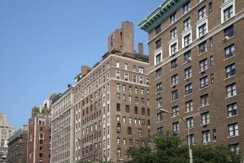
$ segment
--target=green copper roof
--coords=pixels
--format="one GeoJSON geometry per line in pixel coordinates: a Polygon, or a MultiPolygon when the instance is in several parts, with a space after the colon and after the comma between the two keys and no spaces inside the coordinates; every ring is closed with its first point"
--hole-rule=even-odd
{"type": "Polygon", "coordinates": [[[153,29],[157,26],[163,21],[180,8],[183,4],[187,2],[189,0],[165,0],[161,5],[148,16],[139,24],[140,29],[142,29],[146,31],[147,32],[151,31],[153,29]]]}

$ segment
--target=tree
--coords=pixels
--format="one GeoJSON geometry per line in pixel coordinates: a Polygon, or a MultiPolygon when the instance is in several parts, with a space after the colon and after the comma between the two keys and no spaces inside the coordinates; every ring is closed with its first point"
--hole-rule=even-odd
{"type": "MultiPolygon", "coordinates": [[[[128,149],[127,154],[132,158],[131,163],[188,163],[189,161],[188,146],[182,143],[182,141],[178,135],[170,133],[166,133],[165,135],[155,135],[154,140],[153,147],[146,146],[136,147],[132,147],[128,149]]],[[[221,146],[198,145],[192,146],[194,163],[240,163],[240,155],[230,151],[227,147],[221,146]]]]}

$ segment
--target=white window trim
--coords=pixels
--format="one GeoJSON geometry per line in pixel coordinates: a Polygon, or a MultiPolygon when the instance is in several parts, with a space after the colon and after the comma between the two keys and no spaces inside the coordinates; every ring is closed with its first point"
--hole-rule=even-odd
{"type": "Polygon", "coordinates": [[[192,42],[192,32],[191,28],[189,28],[191,29],[184,32],[183,30],[182,37],[182,48],[186,47],[185,46],[184,42],[184,38],[189,34],[190,34],[190,43],[186,46],[189,46],[192,42]]]}
{"type": "Polygon", "coordinates": [[[224,20],[224,10],[231,6],[232,4],[233,6],[233,18],[235,15],[235,0],[230,0],[226,1],[226,2],[222,4],[220,8],[221,8],[221,23],[222,23],[226,22],[224,20]]]}
{"type": "Polygon", "coordinates": [[[161,47],[160,49],[155,51],[154,56],[154,65],[160,64],[162,62],[163,58],[163,52],[161,47]],[[159,60],[162,60],[158,63],[156,63],[156,56],[161,53],[161,59],[159,60]]]}
{"type": "MultiPolygon", "coordinates": [[[[178,39],[175,39],[172,43],[170,40],[169,47],[169,56],[172,56],[171,51],[171,46],[176,43],[176,53],[177,53],[179,49],[178,46],[179,46],[178,43],[178,39]]],[[[175,55],[175,54],[174,53],[174,55],[175,55]]]]}
{"type": "Polygon", "coordinates": [[[196,27],[196,31],[197,39],[200,38],[199,33],[199,27],[204,24],[206,23],[206,33],[204,34],[205,36],[208,32],[208,20],[206,16],[205,18],[197,22],[196,27]]]}

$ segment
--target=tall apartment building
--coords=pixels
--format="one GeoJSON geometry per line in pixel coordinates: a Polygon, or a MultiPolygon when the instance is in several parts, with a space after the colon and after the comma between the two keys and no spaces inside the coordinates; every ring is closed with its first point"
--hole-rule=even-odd
{"type": "Polygon", "coordinates": [[[28,127],[29,125],[28,132],[27,156],[28,162],[29,163],[49,163],[50,161],[50,151],[51,129],[50,125],[51,121],[51,112],[49,104],[49,101],[45,101],[43,106],[41,107],[34,107],[32,110],[32,116],[29,120],[28,127]]]}
{"type": "Polygon", "coordinates": [[[0,142],[1,140],[0,145],[0,163],[2,163],[6,162],[7,155],[8,149],[8,139],[12,136],[14,132],[14,128],[8,124],[7,118],[5,114],[0,113],[0,142]]]}
{"type": "Polygon", "coordinates": [[[148,57],[142,54],[143,52],[141,43],[139,46],[139,50],[140,54],[134,52],[134,27],[132,23],[128,22],[122,22],[122,28],[114,31],[108,38],[108,51],[103,57],[101,61],[96,64],[93,68],[83,66],[80,74],[76,77],[75,92],[74,98],[75,102],[75,161],[81,160],[85,161],[89,160],[93,162],[111,160],[114,162],[127,162],[128,158],[125,151],[131,146],[136,146],[143,145],[148,143],[150,119],[149,94],[149,80],[146,74],[148,73],[148,57]]]}
{"type": "Polygon", "coordinates": [[[10,163],[27,163],[27,151],[28,133],[28,126],[24,125],[22,128],[15,132],[13,136],[9,139],[8,148],[9,146],[8,151],[7,162],[10,163]]]}
{"type": "Polygon", "coordinates": [[[150,66],[149,74],[151,87],[150,92],[150,97],[152,97],[152,134],[161,133],[167,131],[173,131],[187,138],[187,127],[190,131],[190,143],[203,144],[224,144],[234,151],[244,151],[244,110],[242,109],[244,106],[244,63],[243,48],[244,39],[242,30],[244,25],[244,0],[167,0],[140,23],[140,28],[148,32],[149,38],[148,42],[150,54],[149,56],[150,66]]]}
{"type": "Polygon", "coordinates": [[[73,163],[74,161],[74,107],[74,89],[72,86],[68,86],[70,87],[63,93],[62,93],[55,95],[51,102],[52,117],[51,124],[51,162],[54,163],[73,163]]]}

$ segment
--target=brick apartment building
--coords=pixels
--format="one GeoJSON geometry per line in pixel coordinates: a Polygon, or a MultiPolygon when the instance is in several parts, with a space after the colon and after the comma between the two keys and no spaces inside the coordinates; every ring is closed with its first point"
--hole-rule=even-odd
{"type": "Polygon", "coordinates": [[[93,68],[83,66],[80,74],[76,77],[75,92],[74,98],[75,102],[75,161],[82,160],[89,160],[95,162],[99,160],[102,161],[111,160],[114,162],[125,162],[129,159],[125,151],[131,146],[136,146],[148,144],[150,120],[149,95],[148,63],[148,57],[143,54],[143,49],[142,44],[139,44],[139,53],[135,53],[134,48],[134,27],[132,23],[128,22],[122,22],[122,28],[114,31],[108,38],[108,51],[103,57],[101,61],[96,64],[93,68]]]}
{"type": "Polygon", "coordinates": [[[244,48],[244,37],[243,32],[244,20],[244,0],[167,0],[141,22],[139,26],[148,33],[149,54],[150,68],[149,72],[150,82],[150,91],[152,115],[151,119],[152,129],[152,134],[163,133],[166,131],[173,131],[187,138],[187,127],[190,131],[190,143],[195,144],[224,144],[234,151],[239,151],[244,152],[244,91],[244,58],[243,54],[244,48]]]}
{"type": "Polygon", "coordinates": [[[22,128],[15,132],[13,136],[9,139],[8,147],[8,151],[7,162],[10,163],[27,163],[27,151],[28,133],[28,126],[23,126],[22,128]]]}
{"type": "Polygon", "coordinates": [[[50,150],[51,130],[50,126],[51,120],[51,111],[49,105],[49,101],[46,101],[43,107],[34,107],[32,110],[32,116],[29,121],[28,126],[29,126],[28,131],[28,136],[27,155],[28,163],[49,163],[50,161],[50,150]]]}
{"type": "Polygon", "coordinates": [[[51,106],[52,113],[51,128],[51,162],[54,163],[73,163],[74,161],[74,89],[73,87],[69,85],[68,89],[63,93],[58,94],[53,96],[54,98],[52,99],[51,106]]]}

